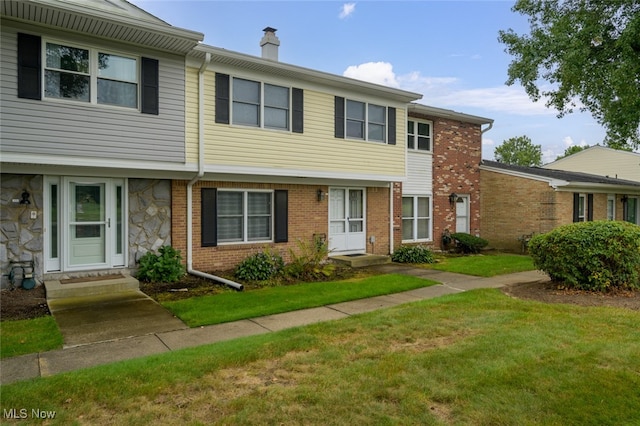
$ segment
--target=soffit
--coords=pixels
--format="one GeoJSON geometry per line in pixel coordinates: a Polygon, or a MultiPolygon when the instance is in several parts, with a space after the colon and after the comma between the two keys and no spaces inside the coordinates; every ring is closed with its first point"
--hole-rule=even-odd
{"type": "Polygon", "coordinates": [[[186,54],[204,38],[203,34],[193,31],[174,27],[136,7],[127,2],[118,0],[97,0],[93,2],[73,0],[2,0],[0,12],[2,16],[28,22],[80,33],[138,45],[179,54],[186,54]]]}

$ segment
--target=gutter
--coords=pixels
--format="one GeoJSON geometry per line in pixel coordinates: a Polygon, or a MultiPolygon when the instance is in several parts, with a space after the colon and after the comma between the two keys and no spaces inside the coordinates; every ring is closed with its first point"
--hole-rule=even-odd
{"type": "Polygon", "coordinates": [[[243,285],[217,276],[199,271],[193,269],[193,187],[204,175],[204,73],[211,59],[211,54],[207,53],[205,59],[198,72],[198,170],[197,175],[190,180],[187,185],[187,273],[204,278],[220,282],[239,291],[243,291],[243,285]]]}

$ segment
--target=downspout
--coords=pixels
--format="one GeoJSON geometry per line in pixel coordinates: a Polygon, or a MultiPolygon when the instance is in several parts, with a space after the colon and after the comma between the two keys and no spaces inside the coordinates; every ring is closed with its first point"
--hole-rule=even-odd
{"type": "Polygon", "coordinates": [[[493,122],[490,122],[488,127],[482,130],[481,132],[481,136],[488,131],[493,127],[493,122]]]}
{"type": "Polygon", "coordinates": [[[187,271],[189,274],[220,282],[237,290],[242,291],[244,285],[217,276],[199,271],[193,269],[193,210],[192,206],[193,198],[193,185],[199,181],[204,175],[204,73],[211,60],[211,53],[206,53],[205,59],[198,72],[198,173],[187,183],[187,271]]]}
{"type": "Polygon", "coordinates": [[[394,183],[390,181],[389,185],[390,189],[389,205],[390,219],[390,235],[389,239],[390,245],[389,250],[390,254],[394,254],[394,183]]]}

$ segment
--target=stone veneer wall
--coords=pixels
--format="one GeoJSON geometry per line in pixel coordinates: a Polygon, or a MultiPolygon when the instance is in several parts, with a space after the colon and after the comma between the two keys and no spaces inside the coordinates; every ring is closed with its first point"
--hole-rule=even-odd
{"type": "Polygon", "coordinates": [[[43,175],[30,175],[2,174],[0,188],[0,267],[2,275],[0,287],[5,288],[10,284],[6,275],[10,272],[11,261],[33,261],[36,281],[42,283],[43,241],[43,222],[42,207],[43,199],[43,175]],[[30,204],[25,205],[14,202],[13,199],[20,199],[24,189],[30,193],[30,204]],[[37,219],[31,219],[31,211],[36,211],[37,219]]]}
{"type": "Polygon", "coordinates": [[[163,245],[171,245],[171,180],[139,179],[129,179],[128,185],[129,191],[129,267],[133,268],[137,267],[137,261],[148,251],[155,251],[163,245]]]}

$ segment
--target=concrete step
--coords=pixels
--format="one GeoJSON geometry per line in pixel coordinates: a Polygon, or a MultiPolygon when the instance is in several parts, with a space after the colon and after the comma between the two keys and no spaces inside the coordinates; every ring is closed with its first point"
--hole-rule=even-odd
{"type": "Polygon", "coordinates": [[[380,265],[391,263],[391,260],[389,256],[378,255],[368,254],[363,254],[361,255],[344,255],[332,256],[331,259],[339,263],[345,264],[351,267],[355,268],[371,266],[380,265]]]}
{"type": "Polygon", "coordinates": [[[139,290],[139,281],[129,275],[122,275],[122,277],[102,279],[99,277],[88,278],[80,282],[72,282],[64,283],[59,280],[49,280],[44,282],[47,300],[103,295],[126,291],[139,290]]]}

